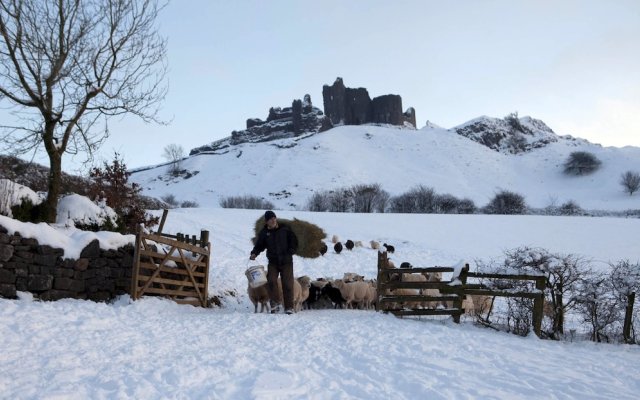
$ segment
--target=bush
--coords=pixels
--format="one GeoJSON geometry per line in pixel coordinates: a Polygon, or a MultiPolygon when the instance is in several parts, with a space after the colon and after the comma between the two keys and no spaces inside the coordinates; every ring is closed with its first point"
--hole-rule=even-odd
{"type": "Polygon", "coordinates": [[[171,207],[177,207],[179,204],[178,200],[174,197],[176,196],[172,194],[169,194],[162,197],[161,196],[161,200],[168,204],[171,207]]]}
{"type": "Polygon", "coordinates": [[[183,201],[180,206],[182,207],[180,208],[198,208],[199,206],[199,204],[197,202],[193,201],[183,201]]]}
{"type": "MultiPolygon", "coordinates": [[[[320,256],[320,249],[326,236],[325,232],[318,226],[308,222],[294,218],[293,221],[285,219],[278,218],[278,223],[288,225],[297,237],[298,241],[298,249],[296,253],[299,256],[305,258],[316,258],[320,256]]],[[[254,244],[259,233],[265,226],[264,216],[262,214],[256,221],[254,228],[254,237],[252,241],[254,244]]]]}
{"type": "Polygon", "coordinates": [[[402,213],[432,213],[435,211],[436,195],[435,189],[421,185],[418,185],[407,192],[395,197],[391,198],[389,208],[391,212],[402,213]]]}
{"type": "Polygon", "coordinates": [[[111,164],[104,162],[104,168],[93,167],[90,172],[91,183],[88,190],[89,194],[87,197],[95,200],[106,199],[106,205],[112,208],[118,214],[118,222],[116,231],[125,234],[132,234],[136,233],[138,225],[143,224],[146,228],[155,225],[159,222],[159,217],[155,217],[147,214],[144,207],[143,197],[139,193],[143,190],[137,183],[128,183],[129,173],[124,162],[119,158],[119,154],[115,153],[114,159],[111,164]]]}
{"type": "Polygon", "coordinates": [[[471,214],[475,213],[477,208],[473,200],[466,198],[464,198],[458,202],[458,213],[461,214],[471,214]]]}
{"type": "Polygon", "coordinates": [[[559,207],[558,212],[561,215],[571,216],[578,215],[584,215],[585,213],[583,209],[574,201],[573,200],[569,200],[563,204],[559,207]]]}
{"type": "Polygon", "coordinates": [[[244,196],[231,196],[224,198],[220,201],[220,206],[224,208],[253,209],[272,209],[275,207],[271,202],[256,196],[246,195],[244,196]]]}
{"type": "Polygon", "coordinates": [[[527,206],[523,196],[519,194],[505,190],[500,191],[502,192],[497,193],[487,206],[485,206],[485,212],[489,214],[523,214],[527,211],[527,206]]]}
{"type": "Polygon", "coordinates": [[[21,199],[21,203],[10,208],[13,218],[22,222],[28,222],[35,223],[46,222],[46,217],[44,203],[34,205],[31,199],[25,197],[21,199]]]}
{"type": "Polygon", "coordinates": [[[581,151],[577,151],[570,154],[564,165],[564,173],[568,175],[576,175],[576,176],[589,174],[595,172],[601,165],[601,161],[592,153],[581,151]]]}
{"type": "Polygon", "coordinates": [[[323,212],[328,211],[329,207],[329,203],[330,193],[327,191],[320,191],[318,192],[314,192],[307,202],[305,209],[309,211],[316,212],[323,212]]]}
{"type": "Polygon", "coordinates": [[[629,193],[630,196],[640,188],[640,174],[636,172],[628,171],[622,174],[620,180],[620,184],[622,185],[625,192],[629,193]]]}

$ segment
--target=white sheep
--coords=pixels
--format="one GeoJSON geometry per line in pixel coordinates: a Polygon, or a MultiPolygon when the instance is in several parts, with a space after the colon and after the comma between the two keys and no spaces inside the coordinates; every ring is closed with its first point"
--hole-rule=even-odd
{"type": "Polygon", "coordinates": [[[254,306],[254,313],[258,313],[258,304],[260,304],[261,308],[260,312],[269,312],[269,299],[268,286],[266,283],[257,287],[253,287],[249,284],[247,290],[250,299],[254,306]]]}
{"type": "Polygon", "coordinates": [[[365,298],[368,294],[369,283],[362,281],[349,282],[347,283],[340,279],[334,280],[334,286],[338,288],[342,296],[345,300],[346,308],[353,308],[353,303],[359,303],[364,302],[365,298]]]}
{"type": "Polygon", "coordinates": [[[342,279],[345,282],[364,281],[364,276],[360,275],[356,273],[349,272],[345,272],[342,279]]]}
{"type": "Polygon", "coordinates": [[[296,297],[294,289],[294,310],[297,312],[301,310],[303,305],[304,301],[306,301],[309,296],[309,292],[311,284],[311,278],[305,275],[300,277],[296,278],[296,280],[300,286],[301,289],[298,296],[296,297]]]}
{"type": "MultiPolygon", "coordinates": [[[[294,307],[294,311],[297,311],[296,306],[296,300],[301,298],[302,294],[302,288],[298,280],[294,278],[293,283],[293,291],[294,307]]],[[[282,284],[280,276],[277,281],[278,289],[276,293],[276,298],[274,299],[275,303],[279,304],[283,304],[283,299],[282,284]]]]}
{"type": "Polygon", "coordinates": [[[333,235],[331,240],[333,244],[335,244],[339,242],[340,242],[339,238],[338,236],[334,234],[335,235],[333,235]]]}
{"type": "Polygon", "coordinates": [[[371,240],[370,243],[371,248],[375,250],[378,250],[380,247],[380,243],[374,240],[371,240]]]}

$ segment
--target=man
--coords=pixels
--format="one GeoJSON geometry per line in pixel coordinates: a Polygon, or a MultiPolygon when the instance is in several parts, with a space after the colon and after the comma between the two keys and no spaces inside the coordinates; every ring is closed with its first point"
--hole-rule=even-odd
{"type": "Polygon", "coordinates": [[[250,259],[254,260],[260,252],[266,249],[266,253],[268,261],[267,282],[271,306],[271,313],[277,313],[280,309],[280,304],[276,303],[278,287],[277,281],[280,274],[282,285],[282,295],[284,302],[285,314],[293,314],[293,288],[294,284],[293,263],[293,255],[297,250],[298,243],[297,238],[291,229],[287,225],[278,223],[275,213],[270,210],[265,212],[265,226],[259,233],[254,247],[251,252],[250,259]]]}

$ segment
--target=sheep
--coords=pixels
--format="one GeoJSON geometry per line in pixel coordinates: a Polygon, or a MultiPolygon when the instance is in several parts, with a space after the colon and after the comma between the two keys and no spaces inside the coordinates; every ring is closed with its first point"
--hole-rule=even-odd
{"type": "Polygon", "coordinates": [[[337,235],[333,235],[332,238],[332,243],[336,244],[337,243],[340,241],[338,236],[337,235]]]}
{"type": "Polygon", "coordinates": [[[310,285],[311,279],[307,275],[296,278],[296,281],[300,284],[301,290],[298,297],[296,297],[294,292],[294,308],[296,312],[300,311],[302,309],[303,303],[309,297],[310,289],[311,283],[310,285]]]}
{"type": "Polygon", "coordinates": [[[375,241],[376,240],[371,240],[370,243],[371,248],[375,250],[377,250],[381,247],[380,246],[379,242],[375,241]]]}
{"type": "Polygon", "coordinates": [[[354,247],[354,242],[350,239],[345,242],[345,246],[347,249],[348,250],[352,250],[354,247]]]}
{"type": "Polygon", "coordinates": [[[339,289],[342,296],[345,300],[346,308],[353,308],[353,303],[363,303],[368,292],[369,283],[361,281],[351,282],[347,283],[339,279],[334,281],[335,286],[339,289]]]}
{"type": "Polygon", "coordinates": [[[405,269],[404,268],[408,269],[412,268],[412,265],[408,262],[402,262],[400,266],[400,268],[401,268],[405,269]]]}
{"type": "Polygon", "coordinates": [[[322,243],[319,250],[320,255],[323,256],[327,252],[328,248],[326,244],[324,243],[322,243]]]}
{"type": "Polygon", "coordinates": [[[376,281],[372,280],[367,282],[368,284],[367,293],[364,299],[364,305],[366,309],[377,309],[377,294],[376,281]]]}
{"type": "Polygon", "coordinates": [[[355,241],[354,246],[357,247],[363,247],[363,245],[362,241],[355,241]]]}
{"type": "Polygon", "coordinates": [[[395,251],[395,247],[386,243],[383,243],[383,245],[388,253],[394,253],[395,251]]]}
{"type": "Polygon", "coordinates": [[[346,300],[342,296],[340,290],[336,287],[334,287],[332,283],[328,282],[327,284],[322,287],[321,292],[322,295],[328,297],[334,305],[334,308],[342,308],[346,300]]]}
{"type": "Polygon", "coordinates": [[[343,248],[343,246],[340,241],[334,245],[334,251],[339,255],[343,248]]]}
{"type": "MultiPolygon", "coordinates": [[[[293,279],[293,289],[294,309],[297,313],[296,307],[297,303],[296,304],[297,299],[300,303],[303,303],[298,299],[300,299],[302,295],[302,289],[301,285],[297,279],[293,279]]],[[[278,290],[276,291],[274,302],[278,304],[283,304],[283,299],[282,284],[280,276],[277,281],[278,290]]]]}
{"type": "Polygon", "coordinates": [[[269,301],[268,285],[266,283],[257,287],[253,287],[249,284],[247,290],[250,299],[254,306],[254,313],[258,313],[258,304],[260,304],[261,308],[260,312],[270,312],[269,301]]]}
{"type": "Polygon", "coordinates": [[[309,293],[307,299],[303,302],[303,306],[307,309],[316,308],[330,308],[326,305],[332,306],[331,302],[328,297],[322,294],[322,289],[328,282],[322,278],[310,282],[309,293]]]}
{"type": "Polygon", "coordinates": [[[356,274],[357,273],[346,272],[348,273],[344,273],[342,281],[343,280],[344,282],[363,281],[364,281],[364,276],[356,274]]]}

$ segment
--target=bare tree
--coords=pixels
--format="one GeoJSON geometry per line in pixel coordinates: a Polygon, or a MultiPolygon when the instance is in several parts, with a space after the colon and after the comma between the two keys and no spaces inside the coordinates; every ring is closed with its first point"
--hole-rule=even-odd
{"type": "Polygon", "coordinates": [[[631,171],[627,171],[622,174],[620,179],[620,183],[623,187],[625,192],[629,193],[630,196],[640,188],[640,173],[635,172],[631,171]]]}
{"type": "Polygon", "coordinates": [[[170,173],[177,174],[180,169],[180,163],[184,155],[184,150],[182,146],[175,144],[168,144],[164,149],[163,153],[163,157],[173,164],[171,164],[170,173]]]}
{"type": "Polygon", "coordinates": [[[58,197],[60,192],[62,161],[63,154],[85,154],[88,161],[108,136],[107,119],[112,116],[133,114],[148,122],[158,122],[158,108],[166,93],[166,39],[160,36],[155,25],[158,14],[165,5],[159,5],[157,0],[97,0],[93,1],[59,0],[55,2],[38,0],[3,0],[0,4],[0,102],[7,102],[17,122],[14,126],[1,126],[0,141],[8,151],[18,155],[45,148],[50,164],[48,194],[45,207],[46,220],[55,222],[58,197]],[[105,125],[98,129],[92,129],[102,119],[105,125]]]}

